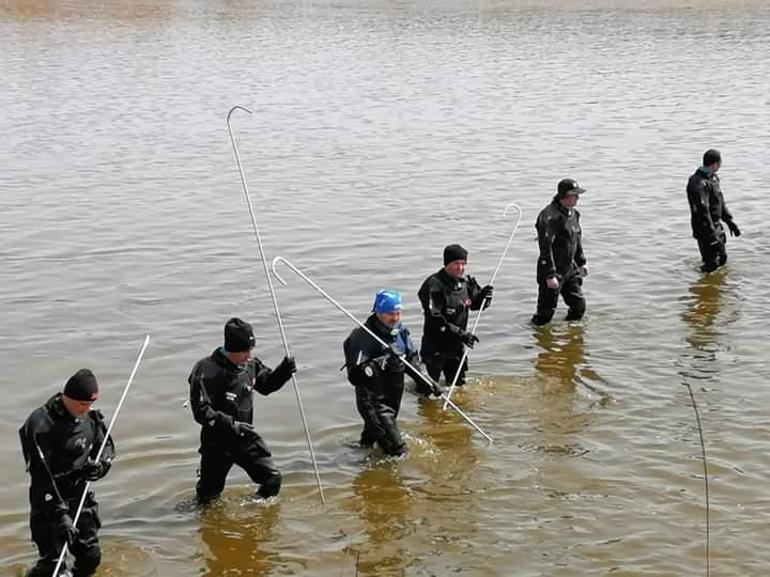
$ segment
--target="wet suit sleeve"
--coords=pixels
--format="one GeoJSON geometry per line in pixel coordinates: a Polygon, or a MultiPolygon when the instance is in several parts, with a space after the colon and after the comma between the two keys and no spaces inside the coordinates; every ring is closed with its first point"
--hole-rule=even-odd
{"type": "Polygon", "coordinates": [[[254,390],[265,396],[266,396],[282,388],[285,383],[291,378],[292,374],[283,361],[275,370],[271,369],[264,365],[259,359],[254,358],[250,364],[249,369],[252,373],[253,385],[254,390]]]}
{"type": "Polygon", "coordinates": [[[558,219],[541,214],[538,218],[535,226],[538,234],[539,257],[538,260],[538,276],[544,278],[556,276],[556,269],[553,254],[553,245],[558,227],[558,219]]]}
{"type": "Polygon", "coordinates": [[[382,356],[378,358],[374,358],[370,349],[364,338],[372,339],[365,333],[361,334],[354,330],[343,344],[348,379],[351,384],[356,387],[364,387],[370,389],[376,389],[379,383],[381,376],[381,372],[380,367],[377,361],[382,360],[386,360],[388,356],[382,356]]]}
{"type": "Polygon", "coordinates": [[[421,287],[418,296],[421,302],[427,324],[426,331],[429,327],[436,331],[446,331],[455,336],[459,336],[463,331],[460,327],[447,321],[443,314],[446,304],[446,298],[444,292],[437,281],[429,281],[421,287]]]}
{"type": "MultiPolygon", "coordinates": [[[[576,250],[574,260],[578,267],[582,267],[587,263],[586,258],[583,250],[582,241],[582,230],[579,230],[577,237],[576,246],[576,250]]],[[[580,216],[579,212],[575,211],[577,221],[579,227],[580,216]]]]}
{"type": "Polygon", "coordinates": [[[734,221],[733,216],[726,206],[726,204],[723,204],[722,211],[722,220],[729,225],[727,226],[729,227],[733,225],[734,225],[734,221]]]}
{"type": "Polygon", "coordinates": [[[47,435],[40,434],[31,423],[27,422],[19,431],[23,454],[34,490],[36,503],[44,513],[55,517],[64,515],[68,513],[68,508],[58,489],[54,476],[49,467],[54,452],[47,435]]]}
{"type": "Polygon", "coordinates": [[[190,387],[190,404],[194,418],[197,422],[203,426],[215,429],[224,432],[232,432],[234,419],[225,413],[217,410],[213,408],[210,393],[206,388],[206,384],[200,366],[196,365],[188,379],[190,387]]]}
{"type": "Polygon", "coordinates": [[[717,231],[711,216],[709,197],[709,191],[706,180],[700,179],[692,188],[689,195],[691,209],[696,217],[700,234],[713,241],[718,239],[717,231]]]}

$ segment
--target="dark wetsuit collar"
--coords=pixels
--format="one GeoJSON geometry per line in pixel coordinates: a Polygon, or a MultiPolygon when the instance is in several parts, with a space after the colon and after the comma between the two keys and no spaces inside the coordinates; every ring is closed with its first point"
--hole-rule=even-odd
{"type": "Polygon", "coordinates": [[[211,355],[214,361],[220,366],[227,371],[236,373],[243,369],[237,365],[230,360],[225,353],[222,347],[218,347],[211,355]]]}

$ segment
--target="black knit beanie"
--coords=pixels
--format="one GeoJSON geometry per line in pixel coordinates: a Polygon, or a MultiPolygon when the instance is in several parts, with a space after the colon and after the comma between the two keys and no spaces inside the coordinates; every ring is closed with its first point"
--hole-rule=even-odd
{"type": "Polygon", "coordinates": [[[255,345],[255,340],[252,327],[249,323],[235,317],[228,320],[224,328],[224,347],[227,352],[243,352],[251,350],[255,345]]]}
{"type": "Polygon", "coordinates": [[[95,401],[98,395],[98,384],[96,378],[91,370],[87,369],[80,369],[73,375],[69,379],[64,387],[63,394],[71,399],[79,401],[95,401]]]}
{"type": "Polygon", "coordinates": [[[467,261],[468,253],[463,247],[458,244],[453,244],[445,247],[443,255],[444,264],[445,266],[454,261],[458,260],[462,260],[467,261]]]}

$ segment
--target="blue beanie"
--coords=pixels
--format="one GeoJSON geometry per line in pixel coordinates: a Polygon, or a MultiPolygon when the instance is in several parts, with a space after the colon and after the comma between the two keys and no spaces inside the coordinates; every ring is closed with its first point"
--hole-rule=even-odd
{"type": "Polygon", "coordinates": [[[402,310],[402,301],[401,294],[397,291],[393,289],[381,289],[376,294],[373,306],[373,311],[376,313],[390,313],[402,310]]]}

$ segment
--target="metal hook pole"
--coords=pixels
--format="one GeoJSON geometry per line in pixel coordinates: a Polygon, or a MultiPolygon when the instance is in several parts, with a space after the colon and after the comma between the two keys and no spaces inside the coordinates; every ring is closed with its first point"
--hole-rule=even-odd
{"type": "MultiPolygon", "coordinates": [[[[522,212],[520,207],[515,203],[510,203],[504,208],[503,217],[507,214],[509,209],[512,207],[516,210],[518,215],[512,232],[503,251],[496,267],[488,284],[493,285],[517,231],[522,217],[522,212]]],[[[446,401],[442,408],[446,409],[448,401],[452,394],[459,378],[460,373],[469,353],[470,348],[463,344],[463,354],[450,386],[446,394],[446,401]]],[[[475,334],[482,314],[484,310],[483,305],[478,312],[471,330],[471,334],[475,334]]]]}
{"type": "MultiPolygon", "coordinates": [[[[391,350],[387,343],[362,323],[343,306],[290,262],[285,258],[278,256],[273,259],[272,264],[273,273],[282,284],[287,285],[286,281],[279,275],[276,269],[276,263],[282,262],[349,318],[357,325],[362,328],[373,338],[382,345],[384,349],[391,350]]],[[[443,393],[441,397],[465,420],[478,432],[492,444],[493,439],[488,435],[469,417],[454,403],[449,400],[443,393]]],[[[416,374],[432,388],[436,384],[431,382],[415,367],[407,361],[403,355],[400,358],[404,364],[416,374]]]]}
{"type": "MultiPolygon", "coordinates": [[[[130,388],[146,349],[149,345],[150,335],[146,335],[145,339],[126,385],[108,427],[103,441],[95,458],[95,462],[98,463],[105,448],[109,440],[111,431],[121,409],[124,401],[130,388]]],[[[80,499],[72,525],[76,526],[82,512],[88,492],[92,482],[87,481],[80,499]]],[[[57,577],[60,569],[66,557],[68,548],[66,542],[63,546],[55,568],[52,577],[57,577]]]]}
{"type": "MultiPolygon", "coordinates": [[[[281,316],[277,299],[267,263],[262,240],[257,223],[245,176],[236,142],[230,123],[231,116],[237,108],[252,115],[251,111],[241,106],[236,105],[231,108],[227,116],[227,124],[244,193],[248,207],[253,229],[257,242],[266,280],[272,300],[277,321],[286,356],[290,356],[290,351],[281,316]]],[[[296,377],[293,373],[291,378],[295,395],[315,474],[321,502],[325,505],[325,500],[318,467],[315,455],[296,377]]]]}

